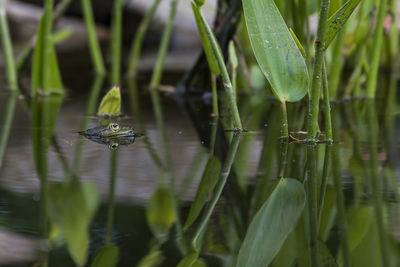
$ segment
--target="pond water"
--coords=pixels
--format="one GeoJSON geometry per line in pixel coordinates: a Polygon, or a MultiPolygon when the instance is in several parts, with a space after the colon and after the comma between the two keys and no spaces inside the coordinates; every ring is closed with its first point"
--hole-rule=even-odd
{"type": "MultiPolygon", "coordinates": [[[[333,119],[337,138],[331,146],[322,143],[311,149],[302,142],[306,110],[304,103],[288,105],[289,128],[293,137],[284,156],[285,143],[280,141],[279,105],[266,97],[240,100],[240,109],[247,131],[239,137],[221,129],[230,123],[222,108],[221,123],[216,124],[213,116],[208,94],[166,95],[162,98],[163,125],[157,124],[149,95],[143,90],[139,98],[131,98],[128,84],[121,87],[124,116],[117,120],[122,125],[131,126],[144,135],[129,145],[121,145],[116,149],[87,140],[76,132],[97,126],[99,121],[95,115],[98,103],[109,88],[101,79],[93,79],[92,88],[88,90],[89,81],[71,83],[69,94],[63,99],[18,99],[0,89],[1,145],[5,147],[0,173],[0,266],[75,266],[76,259],[84,259],[82,265],[90,266],[101,254],[111,262],[117,258],[118,266],[175,266],[190,250],[189,241],[195,230],[182,231],[208,160],[213,130],[216,136],[215,154],[223,166],[222,173],[229,174],[221,196],[212,213],[201,241],[201,254],[196,266],[235,266],[235,259],[254,215],[270,195],[280,175],[299,180],[307,191],[306,156],[314,155],[319,189],[324,170],[324,158],[329,152],[331,167],[327,172],[327,186],[320,217],[318,238],[319,259],[326,266],[400,266],[399,139],[399,116],[393,100],[381,100],[374,102],[357,99],[333,104],[333,119]],[[166,191],[158,204],[172,200],[173,209],[167,205],[154,208],[151,199],[161,188],[166,191]],[[238,137],[240,142],[237,152],[231,146],[238,137]],[[48,130],[53,127],[45,118],[54,118],[54,133],[48,130]],[[180,214],[171,223],[171,212],[180,214]],[[225,169],[230,158],[234,159],[231,167],[225,169]],[[148,214],[151,209],[158,214],[152,218],[148,214]],[[91,205],[98,200],[99,206],[91,205]]],[[[271,264],[273,266],[309,266],[309,210],[306,205],[295,226],[271,264]]],[[[199,216],[193,225],[200,225],[204,217],[199,216]]],[[[322,124],[320,139],[324,139],[322,124]]]]}

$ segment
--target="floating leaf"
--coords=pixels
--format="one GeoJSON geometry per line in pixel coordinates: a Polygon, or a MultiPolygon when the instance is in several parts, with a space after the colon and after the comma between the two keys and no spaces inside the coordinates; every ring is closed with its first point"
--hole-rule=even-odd
{"type": "Polygon", "coordinates": [[[282,17],[273,0],[243,0],[243,9],[250,40],[254,54],[261,69],[268,80],[272,88],[274,93],[281,102],[288,101],[293,102],[299,100],[304,97],[308,89],[308,72],[304,60],[291,35],[282,17]]]}
{"type": "Polygon", "coordinates": [[[34,52],[32,68],[32,93],[33,95],[37,93],[39,88],[41,89],[43,93],[63,93],[63,87],[61,77],[58,66],[57,58],[52,40],[47,40],[45,35],[44,26],[45,16],[47,15],[46,10],[43,14],[39,24],[36,43],[34,52]],[[49,57],[48,61],[50,64],[48,65],[44,64],[44,56],[49,57]],[[44,41],[48,42],[47,47],[48,51],[44,51],[44,41]]]}
{"type": "Polygon", "coordinates": [[[264,267],[269,265],[276,255],[289,234],[293,230],[298,218],[302,212],[305,204],[306,195],[302,184],[298,180],[287,178],[282,178],[279,183],[267,201],[263,205],[251,221],[244,240],[239,251],[236,267],[245,267],[249,266],[254,267],[264,267]]]}
{"type": "Polygon", "coordinates": [[[114,86],[103,98],[99,106],[98,113],[98,115],[102,116],[115,117],[120,115],[121,105],[121,99],[120,90],[119,86],[114,86]]]}
{"type": "Polygon", "coordinates": [[[201,21],[199,10],[200,5],[201,7],[201,1],[203,0],[197,0],[196,3],[192,2],[191,2],[196,22],[201,38],[205,54],[211,71],[212,72],[217,75],[220,74],[220,71],[217,60],[212,48],[209,40],[206,33],[204,26],[201,21]]]}
{"type": "Polygon", "coordinates": [[[338,32],[340,31],[347,21],[361,0],[349,0],[333,15],[328,19],[327,24],[327,28],[325,44],[325,49],[327,49],[330,44],[333,40],[338,32]]]}
{"type": "Polygon", "coordinates": [[[147,221],[151,229],[155,236],[161,240],[165,240],[170,228],[176,220],[176,215],[174,210],[172,197],[170,191],[166,188],[161,186],[154,192],[149,203],[147,207],[146,214],[147,221]]]}
{"type": "Polygon", "coordinates": [[[113,267],[117,265],[119,258],[119,252],[118,247],[112,244],[109,245],[101,249],[95,258],[92,264],[91,263],[91,267],[113,267]]]}
{"type": "Polygon", "coordinates": [[[93,185],[82,185],[77,179],[73,179],[71,182],[65,183],[54,183],[49,185],[49,197],[48,202],[49,212],[49,217],[64,234],[67,244],[68,250],[74,262],[80,266],[84,265],[87,259],[89,239],[89,225],[99,202],[99,193],[93,185]]]}
{"type": "Polygon", "coordinates": [[[198,257],[198,253],[194,251],[188,254],[181,260],[177,266],[178,267],[189,267],[193,266],[193,265],[196,261],[198,257]]]}
{"type": "Polygon", "coordinates": [[[214,188],[218,179],[221,167],[221,164],[218,158],[212,156],[208,161],[206,166],[200,183],[193,203],[192,203],[190,211],[184,227],[186,229],[194,222],[200,213],[205,203],[206,203],[214,188]]]}

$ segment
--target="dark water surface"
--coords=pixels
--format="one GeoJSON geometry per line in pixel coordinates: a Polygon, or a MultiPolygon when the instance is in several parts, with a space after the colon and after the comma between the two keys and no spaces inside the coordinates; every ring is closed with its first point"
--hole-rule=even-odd
{"type": "MultiPolygon", "coordinates": [[[[87,220],[90,239],[86,266],[90,266],[102,248],[114,244],[119,252],[118,266],[153,266],[151,260],[160,262],[160,266],[176,266],[185,254],[179,245],[179,228],[171,227],[163,237],[150,229],[146,212],[152,195],[164,183],[176,197],[180,213],[180,224],[184,224],[206,164],[210,147],[213,121],[209,101],[202,95],[174,100],[166,95],[163,99],[164,130],[156,122],[148,93],[140,93],[140,118],[133,111],[127,86],[122,86],[122,96],[124,117],[118,120],[121,125],[129,125],[146,135],[128,146],[119,146],[117,150],[89,141],[78,135],[78,131],[97,126],[99,120],[94,116],[100,99],[109,88],[101,83],[91,91],[98,91],[93,98],[92,111],[88,115],[90,88],[75,87],[63,100],[59,112],[50,104],[47,110],[36,109],[32,101],[14,99],[2,90],[0,95],[1,133],[4,137],[9,130],[9,137],[1,139],[5,148],[0,171],[0,266],[38,266],[46,262],[50,266],[75,266],[66,245],[65,237],[72,234],[57,235],[56,227],[45,218],[53,212],[51,203],[44,209],[44,198],[60,202],[59,209],[74,199],[73,194],[89,183],[99,192],[100,203],[93,217],[83,219],[85,213],[71,214],[55,222],[72,224],[78,220],[87,220]],[[46,112],[55,115],[54,138],[48,138],[47,127],[37,122],[45,117],[46,112]],[[73,184],[71,192],[63,195],[53,193],[57,185],[73,184]],[[45,149],[34,150],[34,141],[49,148],[45,149]],[[167,154],[162,137],[163,130],[166,134],[167,154]],[[8,126],[6,117],[14,115],[8,126]],[[173,190],[170,185],[171,176],[174,180],[173,190]],[[173,162],[169,168],[167,156],[173,162]],[[47,236],[51,238],[51,244],[45,241],[47,236]],[[15,101],[15,109],[9,106],[15,101]]],[[[332,146],[331,165],[319,227],[320,261],[328,266],[342,266],[350,261],[352,266],[400,266],[400,252],[399,129],[398,105],[392,101],[380,100],[375,103],[363,99],[334,104],[333,117],[337,139],[332,146]]],[[[241,114],[249,132],[243,134],[228,180],[209,222],[209,226],[202,241],[201,256],[206,266],[234,266],[235,259],[252,217],[268,196],[282,167],[285,176],[304,182],[307,146],[298,142],[289,143],[286,157],[281,155],[282,145],[279,141],[279,104],[266,99],[244,99],[240,104],[241,114]]],[[[296,226],[273,262],[272,266],[308,266],[308,209],[305,208],[296,226]]],[[[289,128],[296,140],[305,137],[296,131],[304,130],[305,104],[289,105],[289,128]]],[[[224,132],[220,123],[216,134],[215,155],[223,162],[227,157],[229,132],[224,132]]],[[[326,144],[319,144],[316,149],[318,180],[322,177],[326,144]]],[[[230,119],[222,113],[221,119],[224,125],[230,119]]],[[[81,203],[73,200],[77,211],[81,203]]],[[[189,239],[190,229],[184,235],[189,239]]]]}

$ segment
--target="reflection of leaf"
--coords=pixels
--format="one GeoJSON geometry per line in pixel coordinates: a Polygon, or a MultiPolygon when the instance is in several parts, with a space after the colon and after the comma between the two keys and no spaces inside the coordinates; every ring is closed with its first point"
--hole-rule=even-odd
{"type": "Polygon", "coordinates": [[[274,93],[281,102],[286,101],[292,102],[300,100],[307,93],[308,87],[308,71],[303,58],[292,37],[280,13],[273,0],[243,0],[243,8],[246,25],[254,54],[261,69],[271,86],[274,93]]]}
{"type": "Polygon", "coordinates": [[[139,262],[138,267],[154,267],[158,266],[163,262],[164,258],[161,251],[159,250],[155,250],[153,251],[152,251],[148,254],[139,262]]]}
{"type": "Polygon", "coordinates": [[[361,0],[349,0],[334,14],[328,19],[327,24],[327,28],[325,44],[325,49],[326,49],[347,21],[350,16],[361,0]]]}
{"type": "Polygon", "coordinates": [[[361,206],[359,207],[353,208],[348,211],[348,224],[349,222],[348,231],[349,247],[350,251],[356,248],[364,237],[368,231],[371,222],[372,216],[372,208],[368,206],[361,206]]]}
{"type": "Polygon", "coordinates": [[[57,59],[55,51],[52,40],[46,40],[44,28],[44,22],[47,15],[46,10],[43,14],[39,24],[36,43],[34,52],[32,68],[32,94],[35,95],[40,87],[44,93],[62,93],[63,91],[61,76],[59,71],[57,59]],[[48,59],[49,65],[45,65],[44,61],[44,57],[49,57],[48,59]],[[48,42],[47,47],[48,51],[44,51],[44,41],[48,42]]]}
{"type": "Polygon", "coordinates": [[[221,166],[219,159],[215,157],[211,157],[208,161],[206,166],[200,183],[196,194],[194,202],[192,203],[190,211],[186,222],[184,228],[186,229],[195,221],[204,205],[206,203],[214,188],[218,179],[221,166]]]}
{"type": "Polygon", "coordinates": [[[75,263],[79,265],[84,265],[87,259],[87,254],[89,239],[89,234],[88,229],[91,219],[94,214],[99,201],[98,193],[94,186],[90,185],[81,185],[78,179],[74,179],[68,183],[55,183],[49,185],[49,199],[48,203],[49,211],[49,217],[58,227],[63,232],[66,239],[68,249],[71,256],[75,263]]]}
{"type": "Polygon", "coordinates": [[[324,201],[321,213],[321,218],[319,230],[319,234],[323,241],[325,241],[329,233],[334,221],[335,216],[336,204],[336,190],[331,186],[327,186],[325,194],[324,201]]]}
{"type": "Polygon", "coordinates": [[[146,210],[146,215],[147,221],[152,231],[158,239],[164,240],[169,231],[170,228],[176,220],[176,216],[175,211],[173,206],[172,197],[170,192],[167,188],[163,187],[159,187],[153,194],[149,203],[146,210]]]}
{"type": "Polygon", "coordinates": [[[335,260],[330,251],[326,245],[323,241],[319,240],[318,245],[318,250],[319,260],[320,266],[329,267],[336,267],[338,266],[335,260]]]}
{"type": "Polygon", "coordinates": [[[193,266],[193,265],[196,261],[198,257],[198,253],[194,251],[188,254],[181,260],[177,266],[178,267],[189,267],[193,266]]]}
{"type": "Polygon", "coordinates": [[[121,99],[120,90],[118,86],[114,86],[103,98],[99,106],[98,113],[98,115],[107,116],[116,116],[120,115],[121,103],[121,99]]]}
{"type": "Polygon", "coordinates": [[[254,217],[251,222],[239,252],[236,267],[244,267],[248,266],[255,267],[261,266],[264,267],[269,265],[276,255],[289,234],[293,229],[300,214],[301,214],[304,207],[306,197],[303,185],[295,179],[282,178],[279,183],[267,201],[263,205],[254,217]]]}
{"type": "Polygon", "coordinates": [[[91,263],[91,267],[113,267],[117,265],[119,257],[119,251],[117,247],[115,245],[111,244],[101,249],[95,258],[92,264],[91,263]]]}

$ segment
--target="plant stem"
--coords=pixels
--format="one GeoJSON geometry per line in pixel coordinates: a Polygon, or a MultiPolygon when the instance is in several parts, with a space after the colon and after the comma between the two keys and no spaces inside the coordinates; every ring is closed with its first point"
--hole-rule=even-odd
{"type": "Polygon", "coordinates": [[[128,71],[128,76],[131,77],[136,77],[137,67],[141,53],[142,46],[144,37],[149,27],[155,12],[158,6],[159,6],[160,0],[154,0],[154,1],[151,7],[147,12],[141,22],[134,39],[131,47],[128,71]]]}
{"type": "Polygon", "coordinates": [[[199,9],[200,18],[203,24],[205,30],[213,51],[217,60],[219,68],[220,69],[224,87],[228,97],[230,110],[231,110],[233,122],[234,127],[237,128],[242,129],[242,126],[238,109],[235,96],[229,76],[225,63],[224,58],[221,51],[217,41],[212,31],[205,18],[201,9],[197,5],[198,11],[199,9]]]}
{"type": "Polygon", "coordinates": [[[12,47],[6,15],[4,4],[4,0],[0,0],[0,35],[2,42],[3,49],[5,58],[6,70],[7,79],[8,85],[11,90],[17,90],[18,88],[17,75],[14,60],[12,47]]]}
{"type": "Polygon", "coordinates": [[[96,34],[95,22],[94,21],[92,8],[90,0],[81,0],[81,3],[83,11],[85,23],[88,35],[88,37],[90,52],[93,64],[97,73],[99,74],[103,74],[105,73],[105,69],[103,60],[100,47],[99,44],[96,34]]]}
{"type": "Polygon", "coordinates": [[[111,150],[111,159],[110,180],[109,188],[108,209],[107,216],[106,233],[106,237],[105,241],[106,245],[110,244],[114,218],[114,209],[115,187],[116,178],[117,166],[117,150],[113,150],[112,152],[111,150]]]}
{"type": "Polygon", "coordinates": [[[122,0],[114,0],[114,12],[112,28],[112,37],[111,41],[112,55],[112,81],[113,85],[119,85],[120,83],[121,56],[121,52],[122,46],[121,48],[122,38],[122,7],[123,5],[122,0]]]}
{"type": "Polygon", "coordinates": [[[376,89],[377,85],[378,73],[379,63],[382,45],[383,39],[383,26],[386,12],[387,0],[381,0],[377,2],[379,2],[379,6],[376,25],[374,37],[373,39],[371,61],[371,68],[369,72],[367,80],[366,97],[369,98],[375,98],[376,89]]]}
{"type": "Polygon", "coordinates": [[[324,160],[322,177],[321,182],[320,193],[318,203],[318,225],[319,227],[324,201],[324,199],[326,191],[328,178],[328,174],[330,169],[331,154],[331,150],[332,144],[327,144],[326,143],[324,160]]]}
{"type": "MultiPolygon", "coordinates": [[[[52,38],[51,34],[52,28],[52,18],[53,0],[45,0],[44,23],[43,31],[42,58],[42,66],[50,66],[51,64],[52,42],[52,38]]],[[[48,91],[51,89],[50,86],[51,79],[49,69],[45,67],[42,67],[42,81],[43,91],[48,91]]]]}
{"type": "Polygon", "coordinates": [[[7,142],[10,132],[11,126],[13,119],[16,103],[18,95],[17,95],[16,91],[13,91],[9,97],[4,115],[4,119],[2,122],[2,127],[0,141],[0,168],[1,168],[3,160],[4,153],[6,148],[7,142]]]}
{"type": "Polygon", "coordinates": [[[218,125],[218,115],[219,117],[218,101],[217,86],[216,75],[213,73],[211,73],[211,84],[212,88],[213,106],[213,116],[211,132],[210,145],[209,153],[209,157],[212,157],[214,154],[214,152],[216,137],[218,125]]]}
{"type": "Polygon", "coordinates": [[[204,230],[211,216],[213,210],[221,195],[223,189],[225,185],[235,158],[236,153],[238,148],[241,135],[239,134],[234,134],[229,147],[226,158],[220,173],[219,178],[211,199],[210,200],[204,210],[204,214],[198,227],[196,228],[194,236],[192,240],[192,245],[193,249],[197,251],[198,245],[197,247],[197,242],[200,235],[204,230]]]}
{"type": "Polygon", "coordinates": [[[310,95],[310,101],[308,106],[307,125],[307,139],[315,141],[318,123],[319,103],[320,98],[321,78],[321,71],[323,63],[324,53],[324,48],[326,32],[326,27],[328,15],[330,0],[322,0],[321,5],[317,34],[315,45],[315,61],[311,85],[310,95]]]}
{"type": "Polygon", "coordinates": [[[326,139],[328,143],[332,143],[333,138],[332,133],[331,111],[331,110],[329,94],[329,89],[327,76],[326,69],[326,65],[324,60],[323,64],[322,69],[323,93],[324,99],[325,119],[325,123],[326,139]]]}

